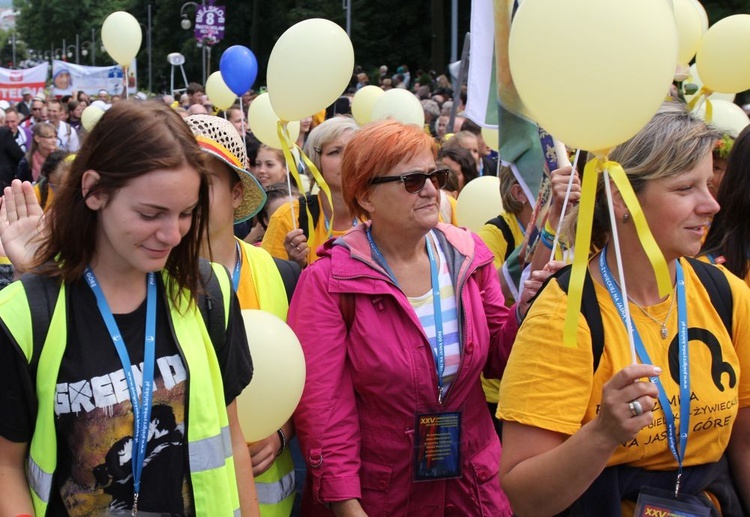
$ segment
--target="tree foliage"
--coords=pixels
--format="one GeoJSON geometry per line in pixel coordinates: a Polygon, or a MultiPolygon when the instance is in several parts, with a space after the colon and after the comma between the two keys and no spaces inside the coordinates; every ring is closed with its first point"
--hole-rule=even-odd
{"type": "MultiPolygon", "coordinates": [[[[161,92],[168,88],[171,69],[165,58],[170,52],[180,52],[186,56],[185,70],[190,81],[202,81],[202,59],[191,29],[186,31],[181,28],[181,6],[193,23],[196,9],[183,0],[38,0],[14,0],[14,7],[21,12],[16,25],[28,47],[42,51],[61,48],[64,38],[67,45],[74,44],[76,34],[80,35],[81,41],[90,40],[92,27],[100,42],[100,28],[107,15],[116,10],[126,10],[135,16],[144,27],[144,39],[138,58],[139,80],[142,87],[146,87],[148,70],[148,40],[146,36],[148,6],[151,5],[151,42],[153,89],[161,92]]],[[[356,63],[368,72],[385,63],[393,74],[398,65],[407,64],[413,73],[420,68],[442,72],[449,59],[451,0],[351,0],[351,31],[356,63]],[[439,22],[433,26],[433,18],[439,22]]],[[[241,44],[252,49],[259,61],[259,75],[256,85],[264,85],[267,62],[274,44],[284,31],[298,21],[314,17],[326,18],[346,27],[346,13],[340,0],[216,0],[216,4],[225,6],[227,15],[225,38],[211,49],[210,71],[218,70],[221,53],[230,45],[241,44]]],[[[702,0],[712,23],[730,14],[750,13],[750,0],[702,0]]],[[[458,0],[458,51],[469,28],[471,0],[458,0]]],[[[97,50],[97,64],[111,63],[111,59],[97,50]]],[[[182,75],[176,70],[175,83],[182,87],[182,75]]],[[[299,81],[309,80],[300,76],[299,81]]]]}

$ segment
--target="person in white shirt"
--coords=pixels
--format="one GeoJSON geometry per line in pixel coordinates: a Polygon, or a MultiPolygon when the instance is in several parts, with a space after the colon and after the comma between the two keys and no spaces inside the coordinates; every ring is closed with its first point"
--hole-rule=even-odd
{"type": "Polygon", "coordinates": [[[76,130],[63,120],[67,114],[66,108],[59,100],[53,99],[47,102],[47,110],[50,123],[56,128],[58,141],[58,147],[63,150],[70,152],[76,152],[80,146],[79,139],[76,130]]]}

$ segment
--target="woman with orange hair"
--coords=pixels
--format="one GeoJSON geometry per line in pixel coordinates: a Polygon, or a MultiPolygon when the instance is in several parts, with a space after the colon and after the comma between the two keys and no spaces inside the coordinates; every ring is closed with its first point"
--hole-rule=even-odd
{"type": "MultiPolygon", "coordinates": [[[[497,479],[501,446],[488,413],[479,378],[480,372],[501,376],[517,329],[517,315],[524,312],[531,293],[524,293],[520,307],[505,307],[490,251],[469,231],[438,222],[440,194],[448,175],[447,169],[436,169],[434,140],[419,128],[390,120],[367,125],[354,135],[347,146],[342,166],[342,190],[350,212],[365,221],[319,250],[321,259],[304,270],[287,319],[299,338],[305,352],[308,373],[303,396],[294,417],[298,435],[309,468],[303,504],[304,515],[360,516],[369,514],[408,515],[512,515],[497,479]]],[[[532,278],[537,288],[546,271],[532,278]]]]}

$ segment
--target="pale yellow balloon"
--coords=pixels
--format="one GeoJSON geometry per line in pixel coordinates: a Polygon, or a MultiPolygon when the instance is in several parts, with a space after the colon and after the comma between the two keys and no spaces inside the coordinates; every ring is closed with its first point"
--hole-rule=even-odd
{"type": "Polygon", "coordinates": [[[698,10],[694,4],[694,0],[674,0],[674,13],[678,35],[678,64],[682,64],[687,65],[692,59],[696,52],[703,34],[702,20],[698,10]]]}
{"type": "Polygon", "coordinates": [[[456,206],[456,214],[458,224],[467,228],[476,233],[490,220],[503,211],[502,199],[499,190],[500,184],[497,176],[482,176],[467,183],[458,196],[456,206]]]}
{"type": "MultiPolygon", "coordinates": [[[[685,83],[695,84],[700,89],[704,85],[698,73],[695,62],[690,67],[689,77],[685,81],[685,83]]],[[[711,100],[725,100],[731,102],[733,102],[736,96],[736,93],[729,93],[713,92],[710,97],[711,100]]],[[[697,91],[696,94],[685,95],[685,99],[689,102],[697,95],[697,91]]]]}
{"type": "MultiPolygon", "coordinates": [[[[711,96],[712,112],[712,116],[709,122],[712,125],[735,139],[743,129],[750,124],[750,119],[741,107],[729,101],[723,100],[714,100],[711,96]]],[[[704,119],[706,116],[706,106],[704,103],[697,112],[697,115],[704,119]]]]}
{"type": "Polygon", "coordinates": [[[306,371],[304,355],[298,339],[289,326],[275,315],[260,310],[243,310],[242,313],[254,369],[252,381],[236,399],[239,421],[245,440],[251,442],[261,440],[275,433],[291,416],[299,403],[305,383],[306,371]]]}
{"type": "Polygon", "coordinates": [[[709,25],[709,21],[707,13],[704,7],[699,0],[691,0],[691,2],[699,14],[701,21],[701,25],[702,33],[705,33],[708,29],[709,25]]]}
{"type": "Polygon", "coordinates": [[[354,120],[360,125],[364,125],[368,123],[372,120],[372,115],[373,107],[378,98],[385,93],[379,86],[371,85],[367,85],[357,91],[352,100],[351,110],[354,120]]]}
{"type": "Polygon", "coordinates": [[[213,72],[207,79],[206,82],[205,91],[212,104],[222,110],[225,110],[232,106],[237,100],[237,96],[231,91],[222,78],[220,71],[213,72]]]}
{"type": "Polygon", "coordinates": [[[142,29],[137,19],[130,14],[124,11],[116,11],[109,15],[105,20],[101,29],[101,39],[107,52],[112,58],[117,63],[124,67],[129,66],[131,62],[136,56],[140,48],[142,40],[142,29]]]}
{"type": "Polygon", "coordinates": [[[495,150],[499,150],[499,133],[498,129],[482,127],[481,132],[482,137],[485,142],[491,149],[495,150]]]}
{"type": "Polygon", "coordinates": [[[604,154],[611,148],[633,136],[649,121],[662,103],[670,88],[677,62],[677,32],[673,12],[667,2],[650,0],[535,0],[522,2],[518,9],[510,31],[509,54],[510,69],[521,99],[536,121],[554,137],[563,141],[569,146],[604,154]],[[618,81],[623,70],[638,70],[637,81],[618,81]],[[550,44],[554,49],[554,57],[550,53],[550,44]]]}
{"type": "MultiPolygon", "coordinates": [[[[254,99],[251,103],[248,109],[248,127],[257,138],[261,142],[275,149],[282,149],[281,141],[278,136],[278,128],[279,116],[275,113],[271,104],[269,94],[263,93],[254,99]]],[[[300,125],[299,121],[290,121],[287,125],[291,142],[294,143],[299,135],[300,129],[300,125]]]]}
{"type": "Polygon", "coordinates": [[[346,32],[338,24],[324,19],[316,18],[302,21],[289,28],[276,42],[269,57],[267,74],[268,90],[274,110],[282,120],[290,121],[303,119],[318,112],[332,104],[345,90],[352,76],[354,65],[354,53],[352,44],[346,32]]]}
{"type": "Polygon", "coordinates": [[[103,115],[104,111],[96,106],[88,106],[82,111],[81,118],[81,122],[83,126],[86,130],[90,132],[103,115]]]}
{"type": "Polygon", "coordinates": [[[736,93],[750,89],[750,14],[739,14],[727,17],[719,21],[709,28],[704,35],[696,55],[696,65],[705,86],[715,92],[736,93]]]}
{"type": "Polygon", "coordinates": [[[424,110],[418,98],[412,93],[405,89],[396,88],[387,91],[376,100],[373,106],[372,113],[372,121],[389,119],[393,119],[406,124],[413,124],[423,128],[424,124],[424,110]]]}

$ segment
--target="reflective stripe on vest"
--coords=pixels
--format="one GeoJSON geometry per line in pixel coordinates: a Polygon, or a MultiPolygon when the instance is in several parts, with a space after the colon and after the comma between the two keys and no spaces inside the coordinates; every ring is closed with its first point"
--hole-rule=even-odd
{"type": "MultiPolygon", "coordinates": [[[[193,303],[188,307],[189,297],[183,292],[177,305],[167,302],[177,344],[182,353],[188,373],[188,397],[185,413],[186,443],[190,460],[190,476],[196,515],[239,516],[240,512],[228,420],[225,404],[221,373],[213,346],[200,313],[193,303]]],[[[36,379],[36,393],[39,405],[27,463],[27,478],[35,514],[40,517],[45,515],[52,491],[52,477],[57,465],[57,440],[54,416],[55,390],[60,366],[67,341],[65,285],[60,290],[50,322],[49,331],[40,356],[36,379]]],[[[31,362],[33,351],[31,314],[23,286],[19,281],[0,291],[0,320],[26,357],[31,362]]],[[[226,270],[222,266],[213,265],[224,296],[225,307],[229,307],[231,288],[226,270]]]]}
{"type": "Polygon", "coordinates": [[[223,427],[219,435],[189,443],[189,462],[191,472],[199,472],[222,467],[232,455],[231,433],[228,427],[223,427]]]}
{"type": "Polygon", "coordinates": [[[27,459],[27,469],[26,473],[27,481],[31,490],[33,491],[38,499],[46,505],[49,503],[49,498],[52,491],[52,486],[53,474],[45,472],[30,456],[27,459]]]}
{"type": "Polygon", "coordinates": [[[294,470],[277,481],[270,483],[261,483],[256,481],[256,487],[258,498],[260,504],[275,504],[293,495],[295,487],[295,479],[294,470]]]}

